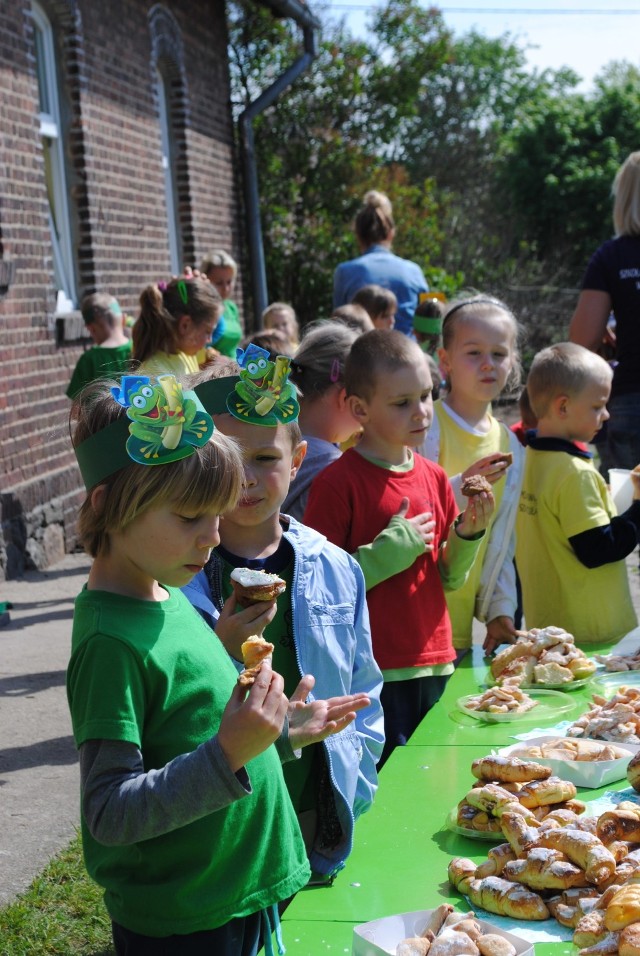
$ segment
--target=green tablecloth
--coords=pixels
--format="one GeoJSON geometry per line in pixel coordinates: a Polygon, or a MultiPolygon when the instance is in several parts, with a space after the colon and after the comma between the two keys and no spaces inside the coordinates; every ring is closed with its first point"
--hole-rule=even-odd
{"type": "MultiPolygon", "coordinates": [[[[443,902],[450,902],[463,911],[469,908],[447,882],[447,866],[452,856],[465,856],[480,862],[493,844],[453,833],[446,827],[446,817],[475,782],[470,770],[472,760],[513,742],[509,736],[539,726],[554,725],[554,719],[541,722],[533,717],[513,724],[487,724],[457,712],[455,702],[461,696],[478,691],[486,680],[487,664],[479,649],[461,664],[450,680],[442,700],[429,713],[406,747],[396,749],[380,774],[380,785],[373,808],[357,822],[353,853],[332,887],[307,890],[300,892],[283,915],[284,938],[289,956],[315,956],[322,953],[351,954],[353,925],[392,914],[435,907],[443,902]]],[[[558,719],[573,719],[585,710],[592,691],[588,685],[569,694],[575,702],[573,710],[558,719]]],[[[536,956],[560,956],[574,951],[571,943],[535,943],[536,956]]],[[[623,789],[628,783],[624,780],[601,789],[579,791],[581,799],[592,800],[608,790],[623,789]]]]}

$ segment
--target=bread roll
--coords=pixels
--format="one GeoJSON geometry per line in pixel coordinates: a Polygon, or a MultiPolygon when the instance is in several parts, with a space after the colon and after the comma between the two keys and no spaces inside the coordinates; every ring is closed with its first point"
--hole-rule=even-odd
{"type": "Polygon", "coordinates": [[[620,888],[614,895],[607,907],[605,913],[605,924],[608,930],[620,930],[633,923],[640,922],[640,883],[628,883],[620,888]]]}

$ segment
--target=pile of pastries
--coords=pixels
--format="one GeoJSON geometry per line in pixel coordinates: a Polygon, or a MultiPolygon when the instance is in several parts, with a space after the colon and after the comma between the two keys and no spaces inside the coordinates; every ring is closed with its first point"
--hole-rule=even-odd
{"type": "Polygon", "coordinates": [[[616,693],[609,699],[597,694],[592,696],[592,701],[588,711],[576,720],[567,730],[568,737],[580,737],[625,743],[640,743],[640,688],[621,686],[616,693]]]}
{"type": "Polygon", "coordinates": [[[505,682],[500,686],[491,687],[481,694],[468,697],[465,701],[465,708],[471,710],[490,713],[524,713],[536,706],[538,702],[534,700],[521,689],[516,681],[512,682],[505,682]]]}
{"type": "Polygon", "coordinates": [[[411,937],[400,942],[396,948],[396,956],[474,956],[515,956],[516,952],[515,947],[504,937],[497,934],[484,932],[473,911],[463,913],[455,912],[451,904],[442,904],[432,911],[420,937],[411,937]]]}
{"type": "Polygon", "coordinates": [[[505,842],[489,850],[488,859],[479,865],[466,858],[453,858],[448,867],[449,882],[474,905],[492,913],[523,920],[543,920],[552,916],[574,930],[573,940],[583,956],[609,953],[624,956],[640,956],[640,805],[625,801],[598,817],[584,817],[584,805],[570,797],[561,805],[544,803],[544,784],[550,784],[555,797],[561,795],[550,770],[538,764],[509,757],[487,757],[473,763],[472,771],[478,780],[476,802],[482,802],[498,820],[505,842]],[[510,800],[505,799],[498,791],[509,793],[510,800]],[[506,790],[518,784],[518,790],[506,790]]]}
{"type": "Polygon", "coordinates": [[[594,762],[615,760],[630,756],[628,752],[612,744],[602,744],[578,738],[565,739],[561,738],[550,738],[535,744],[522,744],[510,751],[511,755],[524,759],[550,759],[574,762],[594,762]]]}
{"type": "Polygon", "coordinates": [[[597,654],[594,655],[595,660],[604,665],[606,671],[611,672],[619,672],[640,670],[640,649],[634,653],[625,655],[612,653],[607,655],[597,654]]]}
{"type": "Polygon", "coordinates": [[[574,636],[559,627],[549,626],[542,629],[534,629],[524,632],[519,632],[515,643],[507,646],[497,653],[491,664],[491,673],[497,684],[502,684],[506,681],[527,685],[554,686],[566,684],[589,677],[595,672],[596,663],[587,657],[582,650],[575,646],[574,636]]]}

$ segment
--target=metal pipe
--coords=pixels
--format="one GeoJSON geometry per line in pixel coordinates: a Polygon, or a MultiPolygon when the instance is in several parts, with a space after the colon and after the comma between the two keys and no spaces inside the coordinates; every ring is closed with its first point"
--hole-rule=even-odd
{"type": "Polygon", "coordinates": [[[264,249],[260,212],[259,192],[254,135],[252,123],[255,118],[273,103],[284,90],[292,84],[299,75],[307,69],[317,53],[316,32],[319,25],[308,9],[296,0],[269,0],[268,5],[281,15],[293,19],[303,30],[303,54],[244,110],[238,119],[242,156],[246,215],[254,315],[254,329],[262,328],[262,314],[268,303],[268,297],[264,249]]]}

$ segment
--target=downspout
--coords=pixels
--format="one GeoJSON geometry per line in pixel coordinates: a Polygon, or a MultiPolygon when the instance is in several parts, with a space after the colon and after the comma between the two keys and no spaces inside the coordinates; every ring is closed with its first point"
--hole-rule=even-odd
{"type": "Polygon", "coordinates": [[[260,210],[259,194],[254,135],[252,123],[255,118],[272,104],[284,90],[292,84],[299,75],[307,69],[317,53],[316,34],[319,24],[306,7],[296,0],[268,0],[267,4],[279,15],[293,19],[303,30],[303,54],[244,110],[238,119],[242,157],[246,215],[248,235],[251,282],[254,311],[255,330],[262,328],[262,313],[268,304],[266,272],[260,210]]]}

